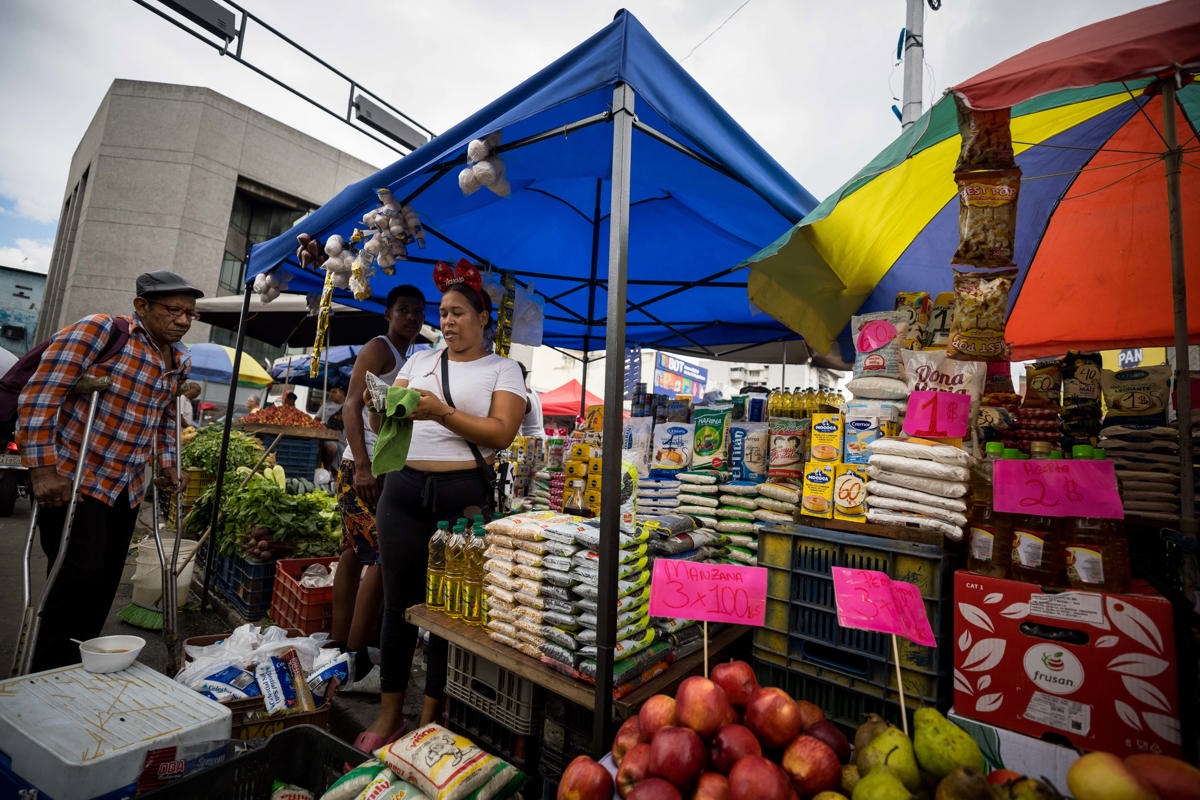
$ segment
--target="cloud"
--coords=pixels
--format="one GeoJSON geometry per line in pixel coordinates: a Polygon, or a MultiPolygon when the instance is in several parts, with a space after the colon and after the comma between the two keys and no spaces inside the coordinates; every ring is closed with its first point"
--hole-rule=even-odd
{"type": "Polygon", "coordinates": [[[45,274],[48,270],[52,251],[52,242],[40,242],[28,239],[18,238],[15,242],[15,246],[0,246],[0,265],[37,272],[45,274]]]}

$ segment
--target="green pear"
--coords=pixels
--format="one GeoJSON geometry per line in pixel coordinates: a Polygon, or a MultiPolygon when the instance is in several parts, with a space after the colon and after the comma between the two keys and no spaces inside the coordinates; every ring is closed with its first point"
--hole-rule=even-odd
{"type": "Polygon", "coordinates": [[[856,763],[863,778],[870,774],[872,770],[885,765],[894,772],[909,792],[914,792],[920,787],[921,781],[912,742],[901,729],[889,725],[886,729],[879,733],[857,754],[856,763]]]}
{"type": "Polygon", "coordinates": [[[858,781],[852,793],[851,800],[910,800],[912,794],[893,770],[882,766],[874,769],[858,781]]]}
{"type": "Polygon", "coordinates": [[[977,743],[963,730],[948,720],[935,708],[924,707],[915,711],[913,743],[917,762],[922,769],[939,779],[943,778],[959,767],[969,767],[982,773],[984,764],[982,753],[977,743]]]}
{"type": "Polygon", "coordinates": [[[933,800],[994,800],[997,796],[994,787],[988,783],[983,773],[975,768],[961,766],[956,768],[939,780],[933,800]]]}
{"type": "Polygon", "coordinates": [[[1007,783],[1003,788],[1008,800],[1062,800],[1061,794],[1053,787],[1039,780],[1029,777],[1024,778],[1007,783]]]}
{"type": "Polygon", "coordinates": [[[856,751],[862,750],[879,733],[889,727],[889,723],[877,714],[869,713],[865,715],[865,721],[859,725],[855,732],[854,739],[854,746],[856,751]]]}

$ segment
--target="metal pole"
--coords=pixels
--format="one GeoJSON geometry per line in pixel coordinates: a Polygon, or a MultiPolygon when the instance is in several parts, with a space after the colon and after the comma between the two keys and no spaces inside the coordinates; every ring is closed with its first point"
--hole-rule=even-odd
{"type": "Polygon", "coordinates": [[[606,339],[604,442],[600,528],[597,628],[597,665],[592,745],[593,755],[598,758],[607,751],[611,742],[614,652],[616,629],[616,591],[620,517],[623,371],[625,345],[626,283],[628,268],[629,216],[632,133],[635,96],[632,88],[623,82],[615,88],[612,107],[614,111],[606,339]]]}
{"type": "Polygon", "coordinates": [[[904,130],[921,117],[923,105],[923,42],[924,0],[906,0],[906,31],[903,49],[904,59],[902,108],[901,123],[904,130]]]}
{"type": "Polygon", "coordinates": [[[1180,528],[1185,535],[1195,535],[1197,531],[1196,509],[1193,500],[1195,496],[1194,463],[1191,428],[1191,389],[1188,344],[1187,297],[1182,220],[1180,176],[1182,153],[1178,145],[1176,119],[1176,74],[1163,79],[1164,139],[1167,148],[1164,157],[1166,170],[1175,339],[1175,380],[1177,404],[1181,469],[1180,476],[1181,515],[1180,528]]]}

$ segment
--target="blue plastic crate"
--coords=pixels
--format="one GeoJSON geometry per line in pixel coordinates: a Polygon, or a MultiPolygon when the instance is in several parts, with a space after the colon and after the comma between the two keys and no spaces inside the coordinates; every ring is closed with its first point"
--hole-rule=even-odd
{"type": "MultiPolygon", "coordinates": [[[[282,436],[273,451],[277,464],[281,466],[288,478],[303,478],[311,480],[318,463],[321,446],[324,440],[313,438],[289,436],[282,436]]],[[[270,445],[276,436],[269,434],[257,434],[265,447],[270,445]]]]}
{"type": "Polygon", "coordinates": [[[276,561],[260,561],[235,555],[231,556],[218,556],[214,584],[219,594],[229,601],[243,618],[254,622],[269,613],[273,592],[276,561]]]}

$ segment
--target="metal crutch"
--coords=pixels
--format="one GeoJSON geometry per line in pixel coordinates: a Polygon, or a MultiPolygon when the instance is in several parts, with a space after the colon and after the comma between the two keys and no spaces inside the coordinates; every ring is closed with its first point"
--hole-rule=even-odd
{"type": "MultiPolygon", "coordinates": [[[[167,570],[164,548],[161,541],[157,517],[158,507],[158,485],[155,481],[155,519],[154,532],[162,579],[163,640],[167,651],[168,674],[174,674],[177,668],[176,647],[178,640],[178,576],[183,571],[178,562],[181,538],[183,533],[182,520],[182,498],[180,493],[176,492],[171,499],[175,507],[175,536],[170,560],[171,568],[167,570]]],[[[175,463],[177,481],[182,480],[181,443],[180,439],[181,429],[179,412],[176,404],[174,422],[176,446],[175,463]]],[[[158,464],[157,452],[155,456],[156,468],[158,464]]]]}
{"type": "Polygon", "coordinates": [[[84,376],[71,389],[79,395],[90,394],[89,407],[72,485],[72,491],[60,538],[59,549],[36,605],[32,605],[31,558],[38,516],[38,505],[36,498],[32,498],[30,524],[24,551],[23,570],[23,590],[24,608],[11,672],[13,676],[28,674],[31,668],[43,612],[51,590],[66,558],[78,499],[78,495],[90,446],[90,441],[101,391],[107,390],[112,384],[108,377],[92,377],[84,376]]]}

